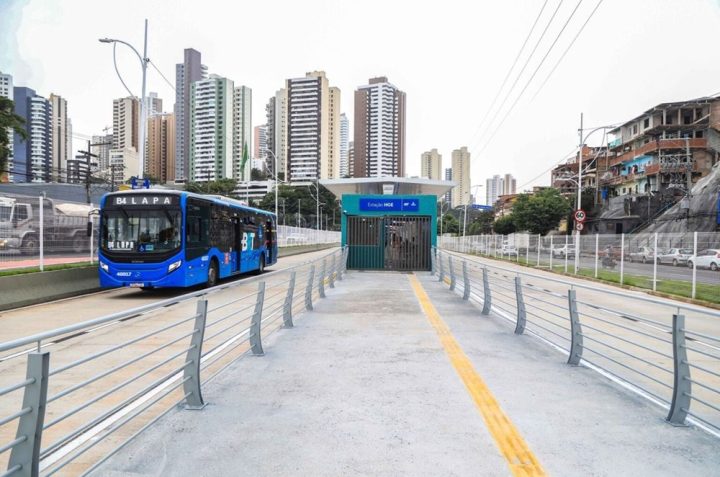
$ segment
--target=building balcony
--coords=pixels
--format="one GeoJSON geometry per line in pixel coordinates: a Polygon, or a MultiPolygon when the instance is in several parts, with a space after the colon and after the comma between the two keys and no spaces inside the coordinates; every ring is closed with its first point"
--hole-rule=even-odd
{"type": "Polygon", "coordinates": [[[609,166],[617,165],[623,162],[629,161],[638,156],[645,155],[650,152],[654,152],[659,149],[678,149],[682,150],[688,147],[692,149],[705,149],[707,146],[707,138],[691,138],[686,140],[685,138],[674,138],[672,139],[661,139],[659,142],[651,141],[635,149],[623,153],[610,160],[609,166]]]}

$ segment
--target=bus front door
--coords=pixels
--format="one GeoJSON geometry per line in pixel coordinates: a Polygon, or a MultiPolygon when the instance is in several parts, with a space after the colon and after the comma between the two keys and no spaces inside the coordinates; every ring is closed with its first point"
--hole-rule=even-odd
{"type": "Polygon", "coordinates": [[[235,217],[233,220],[233,261],[233,273],[241,271],[242,246],[243,226],[239,218],[235,217]]]}

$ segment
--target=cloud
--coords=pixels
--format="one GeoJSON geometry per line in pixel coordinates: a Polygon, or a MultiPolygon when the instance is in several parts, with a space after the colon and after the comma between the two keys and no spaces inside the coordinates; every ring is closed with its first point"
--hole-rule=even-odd
{"type": "Polygon", "coordinates": [[[0,70],[13,75],[16,83],[18,78],[22,83],[28,80],[33,76],[33,71],[29,64],[22,60],[19,53],[18,33],[22,22],[23,10],[30,2],[30,0],[7,0],[0,3],[0,43],[8,47],[0,49],[0,70]]]}

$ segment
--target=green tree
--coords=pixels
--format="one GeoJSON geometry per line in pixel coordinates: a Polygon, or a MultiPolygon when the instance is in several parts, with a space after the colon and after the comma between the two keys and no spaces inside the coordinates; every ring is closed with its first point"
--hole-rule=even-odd
{"type": "MultiPolygon", "coordinates": [[[[451,213],[447,213],[442,216],[442,234],[458,234],[460,229],[459,222],[451,213]]],[[[438,222],[438,235],[441,231],[440,220],[438,222]]]]}
{"type": "MultiPolygon", "coordinates": [[[[278,219],[280,224],[293,225],[314,228],[317,223],[317,202],[315,196],[315,186],[291,186],[280,184],[278,190],[278,219]],[[298,223],[298,209],[300,213],[300,219],[298,223]],[[285,212],[285,217],[283,217],[283,208],[285,212]]],[[[319,202],[322,207],[322,220],[324,229],[326,222],[329,230],[339,230],[341,222],[339,204],[334,195],[328,189],[321,185],[319,202]]],[[[273,191],[264,196],[258,204],[258,208],[275,212],[275,192],[273,191]]]]}
{"type": "Polygon", "coordinates": [[[203,194],[216,194],[231,197],[233,197],[233,192],[237,185],[234,179],[226,178],[214,181],[204,182],[190,182],[186,183],[185,190],[191,192],[203,194]]]}
{"type": "Polygon", "coordinates": [[[253,168],[251,171],[251,180],[256,181],[262,181],[267,180],[268,176],[267,175],[264,171],[259,169],[253,168]]]}
{"type": "Polygon", "coordinates": [[[512,214],[498,218],[494,223],[493,228],[494,232],[498,234],[505,235],[511,234],[516,231],[515,220],[513,214],[512,214]]]}
{"type": "Polygon", "coordinates": [[[527,231],[533,234],[539,234],[543,235],[557,227],[560,220],[565,217],[572,209],[567,199],[561,195],[557,189],[549,188],[540,191],[534,194],[520,194],[513,206],[513,212],[511,215],[517,230],[527,231]]]}
{"type": "Polygon", "coordinates": [[[16,132],[24,141],[28,137],[27,132],[24,127],[25,121],[22,117],[14,113],[14,102],[8,98],[0,97],[0,182],[6,182],[8,170],[9,145],[12,140],[11,131],[16,132]]]}
{"type": "Polygon", "coordinates": [[[477,212],[473,211],[472,221],[468,224],[468,234],[471,235],[487,234],[491,233],[494,219],[494,212],[490,211],[483,211],[477,212]]]}

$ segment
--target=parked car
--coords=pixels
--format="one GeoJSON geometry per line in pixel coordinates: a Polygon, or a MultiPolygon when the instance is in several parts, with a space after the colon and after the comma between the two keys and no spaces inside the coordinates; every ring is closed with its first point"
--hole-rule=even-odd
{"type": "Polygon", "coordinates": [[[640,247],[638,250],[629,254],[629,258],[631,262],[639,262],[643,263],[652,262],[655,255],[654,248],[650,247],[640,247]]]}
{"type": "Polygon", "coordinates": [[[503,246],[501,250],[501,254],[503,255],[512,256],[516,256],[519,254],[518,253],[517,249],[513,246],[503,246]]]}
{"type": "Polygon", "coordinates": [[[706,249],[698,252],[697,257],[693,256],[689,257],[687,261],[687,266],[692,269],[694,265],[698,268],[708,268],[713,271],[717,271],[720,270],[720,249],[706,249]]]}
{"type": "Polygon", "coordinates": [[[687,263],[688,259],[692,254],[692,249],[672,248],[661,254],[658,254],[657,260],[659,264],[673,264],[671,265],[676,266],[687,263]]]}
{"type": "Polygon", "coordinates": [[[573,245],[562,245],[564,246],[554,248],[552,252],[554,257],[566,258],[566,256],[569,258],[574,258],[575,254],[575,249],[573,245]]]}

